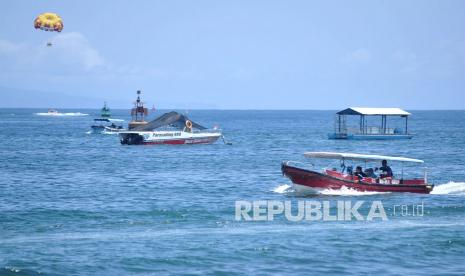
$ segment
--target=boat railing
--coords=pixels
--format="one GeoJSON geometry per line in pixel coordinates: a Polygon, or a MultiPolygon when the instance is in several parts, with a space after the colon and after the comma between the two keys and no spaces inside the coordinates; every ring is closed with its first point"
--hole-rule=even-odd
{"type": "Polygon", "coordinates": [[[194,130],[193,133],[221,133],[221,129],[205,129],[203,130],[194,130]]]}
{"type": "Polygon", "coordinates": [[[305,169],[313,169],[314,167],[314,165],[310,163],[306,163],[297,161],[287,161],[283,163],[287,164],[286,165],[298,168],[305,169]]]}
{"type": "Polygon", "coordinates": [[[363,135],[363,134],[370,135],[385,135],[404,134],[408,134],[405,131],[399,128],[386,128],[385,131],[380,127],[374,126],[367,126],[362,129],[358,128],[355,127],[351,128],[348,127],[341,130],[341,133],[363,135]]]}

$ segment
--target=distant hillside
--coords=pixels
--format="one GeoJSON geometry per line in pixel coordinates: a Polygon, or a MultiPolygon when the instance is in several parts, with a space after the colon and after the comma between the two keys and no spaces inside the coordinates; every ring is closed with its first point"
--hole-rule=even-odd
{"type": "MultiPolygon", "coordinates": [[[[97,96],[93,97],[67,94],[66,92],[47,92],[35,90],[20,89],[12,88],[0,87],[0,108],[101,108],[105,100],[111,108],[121,108],[125,109],[132,108],[133,100],[109,99],[97,96]]],[[[215,105],[202,103],[176,103],[156,101],[154,106],[158,109],[218,109],[219,107],[215,105]]],[[[147,107],[151,108],[154,103],[146,102],[147,107]]],[[[135,99],[136,95],[135,92],[131,95],[135,99]]],[[[142,98],[144,101],[144,94],[142,98]]]]}
{"type": "Polygon", "coordinates": [[[75,107],[84,108],[97,108],[101,107],[105,99],[97,97],[91,97],[75,95],[71,95],[64,93],[48,92],[33,90],[16,89],[12,88],[0,87],[0,107],[37,108],[77,108],[75,107]]]}

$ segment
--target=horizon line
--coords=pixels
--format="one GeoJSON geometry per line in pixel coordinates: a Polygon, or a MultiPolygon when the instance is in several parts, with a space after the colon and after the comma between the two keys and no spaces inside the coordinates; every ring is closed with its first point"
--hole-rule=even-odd
{"type": "MultiPolygon", "coordinates": [[[[241,108],[157,108],[156,111],[161,110],[202,110],[209,111],[207,110],[218,111],[336,111],[341,109],[277,109],[273,108],[269,109],[265,109],[257,108],[259,109],[241,108]]],[[[60,109],[75,109],[96,110],[100,110],[102,107],[57,107],[53,108],[47,107],[0,107],[0,109],[60,109]]],[[[448,109],[436,109],[438,108],[430,109],[414,109],[402,108],[411,111],[465,111],[465,109],[454,109],[456,108],[448,109]]],[[[112,110],[131,110],[132,106],[131,108],[109,108],[112,110]]]]}

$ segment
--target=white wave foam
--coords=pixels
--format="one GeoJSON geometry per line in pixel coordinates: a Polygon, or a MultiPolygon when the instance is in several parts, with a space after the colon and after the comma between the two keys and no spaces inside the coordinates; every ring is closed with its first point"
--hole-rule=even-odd
{"type": "Polygon", "coordinates": [[[432,191],[431,190],[431,194],[444,195],[465,195],[465,182],[448,182],[450,183],[435,185],[432,191]]]}
{"type": "Polygon", "coordinates": [[[293,194],[297,196],[314,195],[324,195],[347,196],[362,196],[380,194],[385,194],[390,192],[384,192],[358,191],[344,186],[340,189],[337,190],[333,189],[313,189],[300,185],[296,186],[292,186],[287,184],[283,184],[271,190],[276,193],[283,194],[293,194]]]}
{"type": "Polygon", "coordinates": [[[105,130],[101,132],[101,134],[110,135],[118,135],[119,133],[118,132],[108,131],[105,130]]]}
{"type": "Polygon", "coordinates": [[[366,191],[358,191],[354,189],[351,189],[347,187],[344,186],[340,188],[342,189],[336,189],[338,190],[332,189],[325,189],[320,191],[320,194],[327,195],[347,196],[362,196],[366,195],[385,194],[390,192],[386,192],[366,191]]]}
{"type": "Polygon", "coordinates": [[[276,193],[283,194],[289,192],[292,188],[292,186],[287,184],[282,184],[284,185],[281,185],[273,189],[272,191],[276,193]]]}
{"type": "Polygon", "coordinates": [[[35,115],[42,116],[88,116],[89,114],[79,112],[63,113],[52,113],[44,112],[42,113],[35,113],[35,115]]]}

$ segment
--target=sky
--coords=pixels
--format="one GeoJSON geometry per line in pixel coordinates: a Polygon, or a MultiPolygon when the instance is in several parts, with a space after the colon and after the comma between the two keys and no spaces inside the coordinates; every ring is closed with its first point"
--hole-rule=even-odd
{"type": "Polygon", "coordinates": [[[137,90],[141,90],[143,99],[150,107],[165,108],[213,109],[341,109],[351,106],[386,107],[399,107],[407,109],[465,109],[465,1],[431,0],[412,1],[304,1],[239,1],[188,1],[128,1],[48,1],[3,1],[0,11],[0,107],[49,107],[98,108],[106,101],[112,108],[130,108],[137,90]],[[56,12],[64,20],[64,30],[60,33],[37,30],[33,27],[34,19],[43,12],[56,12]],[[47,42],[52,42],[53,47],[46,47],[47,42]]]}

